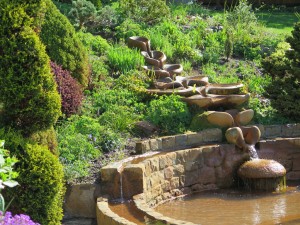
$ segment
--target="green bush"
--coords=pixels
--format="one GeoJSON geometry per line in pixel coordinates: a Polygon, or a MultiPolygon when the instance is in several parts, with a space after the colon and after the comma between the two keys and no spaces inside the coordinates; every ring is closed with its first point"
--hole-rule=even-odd
{"type": "Polygon", "coordinates": [[[132,126],[142,118],[138,113],[133,107],[115,105],[111,105],[99,118],[99,120],[101,124],[112,129],[113,131],[118,132],[122,132],[124,133],[132,131],[132,130],[134,126],[132,126]]]}
{"type": "Polygon", "coordinates": [[[103,38],[99,35],[93,35],[90,33],[85,33],[81,31],[81,32],[76,33],[81,41],[86,48],[90,55],[92,54],[93,55],[101,56],[106,54],[106,53],[110,47],[110,46],[106,39],[103,38]]]}
{"type": "Polygon", "coordinates": [[[87,27],[86,23],[87,24],[96,22],[97,12],[96,8],[92,2],[91,1],[83,0],[74,0],[76,1],[72,1],[72,7],[68,15],[73,22],[74,26],[79,28],[78,29],[80,30],[87,27]]]}
{"type": "Polygon", "coordinates": [[[290,68],[291,61],[286,57],[286,51],[291,47],[288,43],[284,42],[280,42],[277,47],[275,51],[269,56],[265,58],[262,62],[262,64],[266,72],[270,74],[273,77],[283,77],[287,74],[286,73],[290,68]]]}
{"type": "Polygon", "coordinates": [[[73,27],[65,16],[61,14],[51,0],[45,0],[47,5],[47,11],[45,15],[45,20],[43,24],[40,36],[42,41],[46,45],[46,50],[51,60],[62,66],[64,70],[65,69],[71,72],[71,74],[78,82],[84,86],[88,85],[89,74],[88,57],[83,45],[77,36],[73,27]]]}
{"type": "Polygon", "coordinates": [[[110,48],[107,54],[108,62],[111,69],[115,74],[122,74],[134,69],[140,69],[141,66],[144,65],[144,59],[141,55],[139,50],[133,49],[131,49],[125,46],[114,46],[114,48],[110,48]]]}
{"type": "Polygon", "coordinates": [[[292,76],[288,76],[283,78],[278,78],[272,81],[268,87],[266,87],[267,94],[266,95],[271,101],[272,107],[276,109],[278,113],[285,117],[286,117],[293,121],[299,121],[300,115],[300,88],[299,81],[293,78],[295,77],[292,76]]]}
{"type": "Polygon", "coordinates": [[[43,146],[49,147],[48,148],[54,155],[58,156],[58,144],[57,140],[56,133],[53,126],[48,129],[34,133],[29,137],[29,140],[33,141],[33,142],[43,146]]]}
{"type": "Polygon", "coordinates": [[[147,111],[146,117],[148,120],[162,129],[162,133],[166,133],[170,134],[181,133],[185,131],[187,126],[190,124],[191,116],[188,108],[186,104],[180,100],[180,97],[176,95],[169,96],[163,96],[157,99],[151,101],[149,107],[147,111]]]}
{"type": "Polygon", "coordinates": [[[56,89],[54,78],[50,71],[49,57],[47,55],[44,47],[40,41],[37,35],[30,26],[32,26],[31,19],[27,16],[22,7],[15,3],[11,3],[7,1],[1,1],[0,6],[0,36],[2,37],[0,41],[1,56],[0,63],[0,100],[2,104],[1,117],[5,125],[14,127],[16,129],[21,130],[24,135],[29,135],[37,131],[50,128],[56,121],[60,114],[60,99],[56,89]]]}
{"type": "Polygon", "coordinates": [[[0,132],[0,136],[6,138],[6,146],[19,160],[15,167],[20,176],[17,179],[20,185],[14,189],[6,190],[6,195],[8,199],[15,198],[10,207],[14,213],[26,213],[34,220],[44,225],[60,225],[63,215],[62,208],[64,193],[65,191],[62,166],[59,162],[58,158],[51,153],[46,147],[35,144],[31,144],[31,142],[22,138],[18,133],[2,129],[0,132]]]}
{"type": "Polygon", "coordinates": [[[142,25],[138,22],[134,22],[132,19],[128,18],[126,18],[120,25],[116,27],[116,37],[119,39],[127,40],[129,37],[134,36],[149,36],[145,30],[144,30],[142,25]]]}
{"type": "Polygon", "coordinates": [[[101,143],[100,134],[101,130],[103,130],[99,123],[94,119],[89,117],[83,116],[81,117],[77,116],[73,116],[61,126],[57,128],[57,132],[59,153],[59,157],[61,162],[64,166],[64,171],[65,177],[67,181],[71,181],[77,178],[87,176],[89,171],[88,169],[90,160],[97,158],[101,155],[101,143]]]}
{"type": "Polygon", "coordinates": [[[291,61],[292,70],[291,72],[295,79],[300,79],[300,22],[299,22],[295,24],[294,29],[292,32],[292,36],[287,38],[287,42],[290,44],[292,49],[289,51],[287,51],[287,56],[291,61]]]}
{"type": "Polygon", "coordinates": [[[130,18],[136,21],[136,22],[155,23],[160,21],[165,18],[169,16],[170,12],[165,0],[120,0],[119,2],[120,6],[120,10],[125,16],[130,18]]]}

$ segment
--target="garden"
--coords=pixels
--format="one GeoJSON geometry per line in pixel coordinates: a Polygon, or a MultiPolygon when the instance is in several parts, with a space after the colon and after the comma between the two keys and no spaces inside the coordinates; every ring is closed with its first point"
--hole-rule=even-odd
{"type": "Polygon", "coordinates": [[[300,36],[299,7],[290,7],[263,5],[255,7],[245,0],[240,0],[237,5],[226,6],[221,10],[196,2],[182,3],[160,0],[62,0],[58,1],[46,0],[1,0],[0,5],[0,63],[0,139],[2,139],[0,152],[0,210],[4,216],[0,224],[35,224],[60,224],[63,217],[62,208],[66,185],[89,182],[100,182],[99,169],[111,162],[125,158],[134,153],[134,142],[139,139],[198,131],[207,128],[208,124],[194,125],[194,118],[202,115],[208,110],[224,111],[226,107],[215,107],[207,109],[188,105],[175,93],[168,96],[149,95],[146,91],[154,83],[154,77],[141,69],[145,61],[139,50],[127,47],[127,39],[132,36],[142,36],[151,40],[151,48],[164,52],[169,63],[180,63],[183,67],[182,76],[203,75],[208,76],[211,83],[243,83],[243,93],[250,93],[250,100],[241,105],[240,109],[254,109],[253,124],[287,124],[300,122],[300,36]],[[143,122],[155,127],[155,132],[145,133],[140,127],[143,122]]]}

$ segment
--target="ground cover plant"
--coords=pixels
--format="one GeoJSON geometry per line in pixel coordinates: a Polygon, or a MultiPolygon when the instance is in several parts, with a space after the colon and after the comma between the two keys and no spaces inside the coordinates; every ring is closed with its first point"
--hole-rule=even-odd
{"type": "Polygon", "coordinates": [[[59,224],[62,217],[62,197],[64,193],[64,179],[69,183],[85,181],[93,182],[98,181],[99,167],[133,153],[132,141],[142,137],[137,125],[140,121],[153,123],[156,132],[151,135],[166,135],[188,132],[193,117],[203,113],[203,109],[189,106],[174,95],[163,97],[145,94],[145,89],[153,85],[154,78],[140,69],[145,62],[138,50],[127,48],[127,38],[131,36],[145,36],[151,40],[151,48],[166,53],[168,63],[181,63],[184,68],[184,76],[200,74],[208,76],[210,83],[244,83],[244,93],[251,93],[251,100],[241,108],[252,108],[255,112],[254,123],[271,124],[299,122],[299,104],[294,103],[299,97],[299,24],[294,25],[298,20],[294,13],[296,9],[281,11],[269,8],[256,9],[244,0],[237,5],[217,12],[196,3],[189,4],[167,3],[163,1],[122,1],[76,0],[72,2],[67,0],[56,1],[46,0],[33,1],[29,4],[22,4],[19,0],[5,1],[0,2],[0,34],[7,38],[0,39],[0,54],[8,57],[0,57],[1,100],[0,120],[2,127],[0,133],[1,139],[6,139],[8,148],[20,159],[15,168],[20,175],[18,181],[22,187],[7,192],[7,196],[20,196],[12,206],[13,213],[26,213],[36,221],[42,224],[59,224]],[[12,12],[19,17],[14,19],[8,15],[12,12]],[[43,193],[47,193],[47,201],[43,197],[43,193]],[[32,168],[30,174],[26,168],[32,168]],[[37,176],[41,183],[36,182],[37,176]]]}

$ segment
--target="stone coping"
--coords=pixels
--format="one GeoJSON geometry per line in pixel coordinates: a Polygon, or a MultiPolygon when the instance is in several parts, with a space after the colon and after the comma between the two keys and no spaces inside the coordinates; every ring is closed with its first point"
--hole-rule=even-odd
{"type": "MultiPolygon", "coordinates": [[[[140,154],[151,151],[160,151],[177,150],[189,148],[211,143],[221,143],[223,139],[222,129],[217,128],[207,129],[197,132],[191,132],[183,134],[176,135],[170,136],[166,136],[155,138],[137,141],[136,144],[135,149],[138,154],[140,154]]],[[[300,137],[300,123],[293,123],[295,124],[275,125],[269,125],[253,124],[260,129],[261,133],[261,140],[267,139],[280,138],[285,138],[300,137]]]]}
{"type": "Polygon", "coordinates": [[[96,209],[97,221],[97,225],[136,225],[136,223],[131,222],[121,217],[115,213],[111,211],[111,210],[108,205],[108,199],[106,198],[101,197],[97,199],[97,205],[96,209]]]}

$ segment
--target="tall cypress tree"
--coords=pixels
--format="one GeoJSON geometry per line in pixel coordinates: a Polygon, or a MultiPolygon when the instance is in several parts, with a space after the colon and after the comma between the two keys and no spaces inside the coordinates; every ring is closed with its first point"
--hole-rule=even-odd
{"type": "MultiPolygon", "coordinates": [[[[25,136],[40,130],[44,130],[52,126],[56,121],[60,114],[60,97],[56,90],[56,85],[53,76],[50,71],[50,60],[46,53],[45,48],[36,32],[37,26],[36,15],[30,15],[30,5],[27,1],[23,3],[19,0],[1,0],[0,5],[0,92],[1,114],[2,122],[6,125],[21,131],[25,136]]],[[[37,9],[39,1],[32,1],[36,3],[33,5],[33,9],[37,9]]]]}

